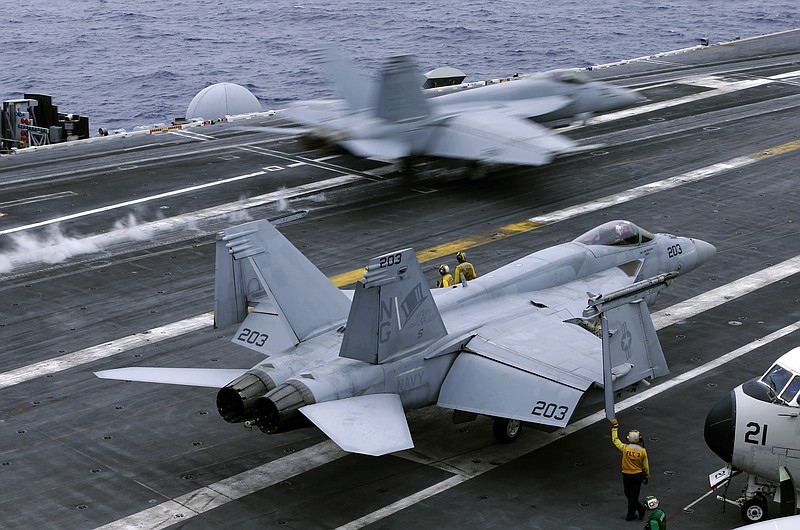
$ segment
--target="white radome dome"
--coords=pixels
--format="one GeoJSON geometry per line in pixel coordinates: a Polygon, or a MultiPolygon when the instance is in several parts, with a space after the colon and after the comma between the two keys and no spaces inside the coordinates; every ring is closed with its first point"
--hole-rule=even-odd
{"type": "Polygon", "coordinates": [[[198,93],[189,104],[186,114],[186,119],[201,118],[215,120],[227,115],[236,115],[262,111],[261,105],[255,96],[247,89],[237,84],[224,82],[215,84],[207,87],[198,93]]]}

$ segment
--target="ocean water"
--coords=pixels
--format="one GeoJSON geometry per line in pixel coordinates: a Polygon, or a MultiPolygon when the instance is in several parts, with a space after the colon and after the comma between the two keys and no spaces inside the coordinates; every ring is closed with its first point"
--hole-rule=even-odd
{"type": "Polygon", "coordinates": [[[60,111],[89,115],[92,134],[100,127],[132,129],[136,126],[169,122],[184,115],[193,95],[212,83],[233,82],[250,89],[265,109],[279,108],[288,101],[330,96],[329,84],[308,61],[308,50],[324,44],[339,45],[364,70],[372,75],[387,55],[414,54],[422,72],[447,64],[468,73],[467,81],[559,68],[582,67],[694,46],[704,37],[713,43],[754,36],[800,27],[800,10],[796,1],[714,0],[561,0],[557,2],[513,0],[367,1],[363,0],[225,1],[181,0],[142,2],[123,0],[32,0],[26,3],[6,3],[3,13],[3,30],[0,35],[0,100],[19,98],[24,92],[51,94],[60,111]]]}

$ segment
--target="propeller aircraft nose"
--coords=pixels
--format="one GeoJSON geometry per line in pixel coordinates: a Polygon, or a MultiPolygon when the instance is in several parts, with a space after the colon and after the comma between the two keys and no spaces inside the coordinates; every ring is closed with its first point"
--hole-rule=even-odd
{"type": "Polygon", "coordinates": [[[733,453],[735,437],[735,405],[734,392],[731,391],[712,408],[707,416],[704,429],[704,436],[707,446],[716,454],[727,463],[731,463],[733,457],[733,453]]]}

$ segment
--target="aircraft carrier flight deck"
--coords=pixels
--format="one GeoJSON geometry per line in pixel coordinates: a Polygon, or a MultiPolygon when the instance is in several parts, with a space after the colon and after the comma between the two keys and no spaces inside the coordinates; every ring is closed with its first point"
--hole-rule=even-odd
{"type": "MultiPolygon", "coordinates": [[[[93,372],[130,366],[249,368],[262,356],[230,342],[237,326],[213,329],[215,233],[248,220],[268,219],[339,287],[353,286],[369,259],[396,249],[415,248],[430,286],[436,283],[439,263],[455,264],[455,252],[464,250],[480,275],[547,246],[566,242],[607,221],[626,218],[649,231],[701,238],[717,247],[716,256],[662,293],[651,312],[671,373],[616,403],[622,432],[641,430],[653,476],[642,492],[657,495],[673,529],[731,529],[743,524],[738,509],[709,492],[708,475],[725,465],[703,442],[704,421],[711,407],[735,386],[764,372],[779,355],[800,344],[800,30],[594,68],[587,75],[638,91],[645,101],[559,130],[566,137],[594,148],[539,167],[494,167],[477,178],[469,169],[420,164],[411,178],[395,166],[312,144],[278,128],[290,125],[278,114],[209,125],[89,139],[0,156],[0,484],[0,528],[463,528],[640,528],[640,521],[626,522],[619,456],[600,406],[562,430],[547,432],[526,426],[516,443],[496,444],[489,417],[454,425],[450,411],[431,407],[408,413],[415,448],[379,458],[345,453],[315,427],[270,435],[225,421],[217,414],[215,389],[98,379],[93,372]]],[[[745,482],[737,476],[726,493],[734,499],[745,482]]]]}

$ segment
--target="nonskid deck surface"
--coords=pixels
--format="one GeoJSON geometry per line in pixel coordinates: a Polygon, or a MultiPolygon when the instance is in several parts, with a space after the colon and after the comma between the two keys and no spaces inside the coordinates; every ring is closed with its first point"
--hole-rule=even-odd
{"type": "MultiPolygon", "coordinates": [[[[0,429],[1,527],[152,527],[385,528],[625,528],[625,507],[617,452],[610,440],[609,424],[597,413],[553,434],[528,428],[514,445],[495,444],[488,418],[454,426],[448,412],[431,407],[408,414],[415,449],[380,458],[345,454],[315,428],[270,435],[223,422],[215,410],[215,390],[99,380],[91,372],[133,365],[249,368],[259,356],[229,342],[236,328],[212,330],[214,232],[249,219],[282,218],[281,231],[332,279],[363,267],[370,257],[398,248],[430,249],[458,240],[481,274],[538,249],[569,240],[606,220],[626,218],[652,231],[700,237],[718,247],[713,260],[663,293],[652,313],[672,375],[617,406],[622,428],[640,428],[651,457],[652,479],[643,494],[658,494],[673,526],[684,528],[733,528],[742,523],[737,509],[707,494],[707,475],[723,465],[703,442],[703,423],[709,408],[738,383],[757,375],[800,340],[799,155],[800,53],[795,32],[594,70],[590,75],[641,90],[648,102],[564,131],[572,139],[605,146],[537,168],[504,168],[475,181],[459,170],[422,166],[411,185],[393,167],[312,146],[292,136],[254,132],[252,125],[283,126],[279,116],[145,135],[98,139],[0,158],[0,429]],[[526,227],[510,237],[504,226],[526,227]],[[717,359],[737,351],[727,363],[717,359]]],[[[433,286],[438,264],[455,258],[434,253],[422,265],[433,286]]],[[[727,492],[734,498],[745,484],[739,477],[727,492]]]]}

